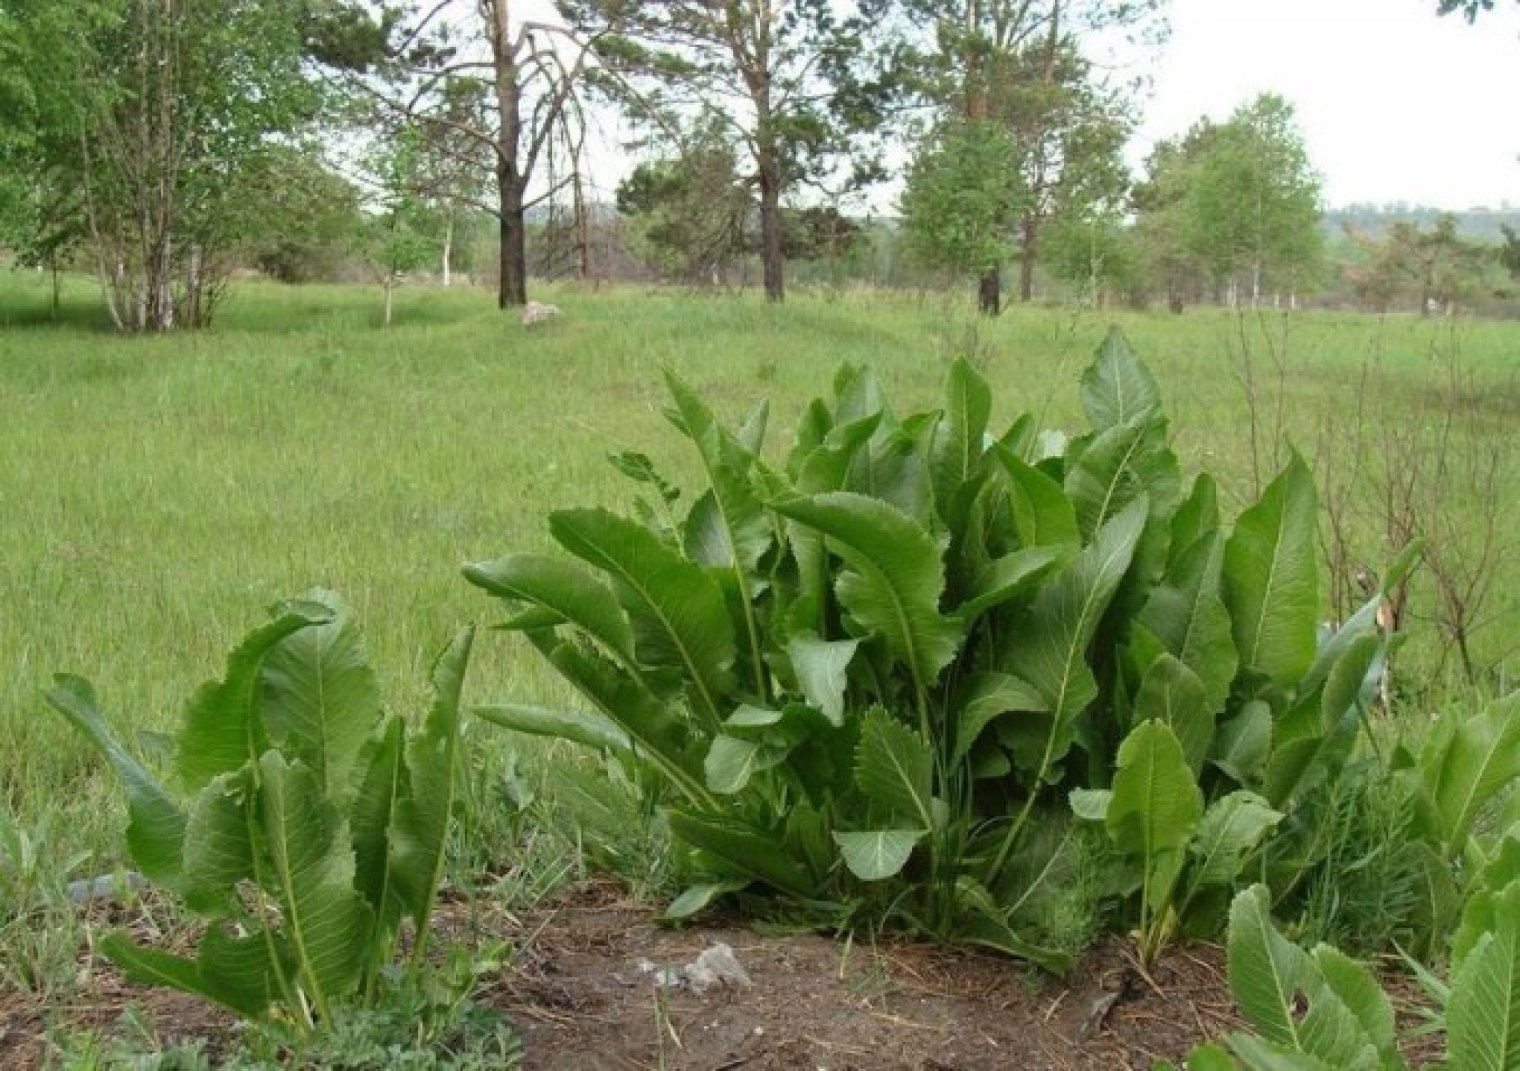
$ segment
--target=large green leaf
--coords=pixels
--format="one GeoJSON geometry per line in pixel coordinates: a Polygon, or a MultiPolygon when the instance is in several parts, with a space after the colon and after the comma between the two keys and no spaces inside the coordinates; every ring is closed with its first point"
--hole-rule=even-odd
{"type": "Polygon", "coordinates": [[[1075,546],[1079,543],[1079,531],[1074,507],[1059,483],[1041,470],[1030,465],[1010,449],[1000,445],[994,448],[994,455],[1006,473],[1016,531],[1023,547],[1068,545],[1075,546]]]}
{"type": "Polygon", "coordinates": [[[1496,928],[1480,937],[1454,971],[1446,1014],[1450,1067],[1467,1071],[1513,1071],[1520,1066],[1520,883],[1513,883],[1496,899],[1496,928]]]}
{"type": "Polygon", "coordinates": [[[1284,816],[1272,809],[1263,798],[1249,791],[1236,790],[1211,803],[1204,813],[1189,849],[1193,860],[1189,886],[1195,890],[1210,886],[1231,886],[1239,876],[1244,857],[1255,849],[1262,839],[1284,816]]]}
{"type": "Polygon", "coordinates": [[[434,665],[432,677],[434,700],[420,731],[412,735],[406,746],[406,775],[409,791],[398,804],[393,830],[393,866],[395,886],[418,930],[415,955],[425,950],[429,919],[444,870],[448,827],[453,815],[459,774],[460,696],[474,635],[473,628],[461,629],[434,665]]]}
{"type": "Polygon", "coordinates": [[[296,631],[329,622],[334,617],[330,608],[314,603],[291,602],[280,605],[277,619],[251,632],[229,657],[224,679],[203,685],[189,704],[176,755],[177,772],[187,791],[197,791],[219,774],[233,771],[264,754],[269,744],[268,733],[259,712],[258,701],[262,686],[261,664],[272,649],[296,631]]]}
{"type": "Polygon", "coordinates": [[[920,822],[924,830],[933,827],[932,788],[933,756],[923,740],[881,708],[873,708],[866,716],[862,725],[856,760],[856,779],[862,793],[868,798],[886,807],[891,814],[920,822]]]}
{"type": "MultiPolygon", "coordinates": [[[[833,578],[823,533],[809,526],[790,521],[785,526],[787,541],[797,565],[799,580],[799,592],[794,612],[798,628],[823,636],[828,630],[833,578]]],[[[794,489],[801,494],[841,491],[856,452],[863,448],[879,425],[883,414],[879,412],[870,417],[830,430],[821,445],[809,452],[799,464],[794,489]]]]}
{"type": "Polygon", "coordinates": [[[884,419],[872,439],[853,457],[842,489],[887,503],[926,528],[934,524],[934,499],[927,454],[934,425],[934,414],[917,414],[901,426],[884,419]]]}
{"type": "Polygon", "coordinates": [[[949,760],[952,766],[962,761],[969,753],[987,726],[1002,714],[1018,711],[1043,712],[1047,707],[1046,701],[1031,685],[1009,674],[988,671],[971,675],[957,690],[953,706],[955,733],[949,760]]]}
{"type": "Polygon", "coordinates": [[[90,683],[82,678],[59,674],[47,696],[50,703],[103,753],[124,783],[128,796],[129,822],[127,830],[128,847],[135,864],[150,880],[172,886],[179,882],[182,872],[182,848],[187,818],[179,806],[151,774],[123,747],[107,724],[90,683]]]}
{"type": "Polygon", "coordinates": [[[972,479],[980,464],[991,407],[991,393],[985,377],[963,358],[958,358],[951,366],[947,377],[945,410],[937,423],[930,455],[930,464],[935,495],[941,517],[953,522],[953,507],[962,487],[972,479]]]}
{"type": "Polygon", "coordinates": [[[815,899],[819,893],[805,870],[775,838],[739,820],[724,816],[673,810],[667,816],[672,833],[680,839],[720,860],[736,873],[759,879],[779,890],[804,899],[815,899]]]}
{"type": "Polygon", "coordinates": [[[709,406],[668,369],[665,377],[684,429],[697,447],[711,489],[698,499],[688,521],[686,552],[699,563],[722,571],[729,577],[737,597],[743,628],[742,639],[757,687],[764,695],[763,641],[753,605],[756,567],[771,543],[774,528],[747,475],[754,457],[718,424],[709,406]]]}
{"type": "MultiPolygon", "coordinates": [[[[1460,964],[1483,934],[1496,930],[1499,924],[1499,907],[1502,898],[1510,886],[1520,881],[1520,828],[1511,827],[1490,852],[1479,873],[1464,875],[1467,895],[1465,903],[1461,905],[1460,925],[1450,939],[1450,955],[1452,964],[1460,964]]],[[[1444,860],[1439,860],[1442,869],[1449,873],[1451,868],[1444,860]]]]}
{"type": "Polygon", "coordinates": [[[822,532],[851,568],[838,579],[836,589],[840,602],[862,629],[881,635],[892,653],[908,666],[920,692],[924,692],[953,657],[963,636],[959,623],[940,614],[939,602],[945,583],[941,544],[913,519],[887,503],[848,491],[786,498],[773,505],[784,516],[822,532]]]}
{"type": "Polygon", "coordinates": [[[707,787],[719,795],[732,795],[743,790],[755,774],[774,767],[785,759],[786,749],[771,745],[764,741],[721,734],[712,740],[704,765],[707,787]]]}
{"type": "Polygon", "coordinates": [[[348,791],[353,764],[380,714],[379,685],[366,657],[360,631],[348,607],[334,594],[318,591],[307,596],[305,601],[332,608],[332,620],[295,631],[275,644],[263,658],[260,709],[269,737],[289,756],[299,758],[316,773],[328,793],[338,797],[348,791]]]}
{"type": "Polygon", "coordinates": [[[1208,756],[1215,733],[1214,715],[1200,679],[1183,662],[1169,654],[1163,654],[1152,662],[1144,676],[1134,702],[1134,718],[1137,722],[1153,719],[1171,728],[1181,746],[1188,765],[1196,779],[1208,756]]]}
{"type": "Polygon", "coordinates": [[[597,750],[627,753],[632,745],[629,734],[615,722],[600,713],[585,711],[553,710],[529,704],[502,703],[476,706],[471,711],[474,715],[510,730],[527,734],[562,739],[597,750]]]}
{"type": "Polygon", "coordinates": [[[1211,756],[1215,765],[1240,784],[1247,784],[1255,781],[1268,760],[1271,749],[1273,722],[1270,708],[1265,702],[1254,700],[1245,704],[1238,713],[1218,726],[1211,756]]]}
{"type": "Polygon", "coordinates": [[[1297,996],[1306,984],[1309,972],[1309,955],[1276,931],[1270,916],[1271,895],[1266,886],[1258,884],[1239,894],[1232,903],[1228,936],[1228,970],[1231,992],[1244,1015],[1267,1041],[1298,1051],[1302,1050],[1298,1021],[1294,1014],[1297,996]]]}
{"type": "Polygon", "coordinates": [[[256,876],[253,834],[248,817],[254,804],[255,783],[250,766],[235,772],[218,775],[190,800],[183,847],[184,893],[192,909],[208,914],[231,913],[239,908],[238,884],[256,876]]]}
{"type": "Polygon", "coordinates": [[[111,933],[102,938],[99,944],[102,953],[138,983],[171,988],[210,1000],[249,1018],[262,1017],[275,993],[273,972],[269,967],[269,945],[260,937],[230,938],[213,928],[203,939],[197,959],[193,960],[138,945],[125,933],[111,933]],[[208,964],[216,965],[208,978],[206,969],[208,964]]]}
{"type": "Polygon", "coordinates": [[[1271,752],[1265,778],[1266,796],[1275,807],[1283,807],[1290,799],[1315,787],[1340,768],[1355,742],[1362,684],[1381,644],[1376,634],[1366,634],[1344,652],[1321,689],[1302,698],[1274,723],[1271,752]]]}
{"type": "Polygon", "coordinates": [[[1134,501],[1100,531],[1095,541],[1050,582],[1043,586],[1019,622],[1020,642],[1012,647],[1007,668],[1034,687],[1044,699],[1050,714],[1043,726],[1039,777],[1064,755],[1072,743],[1077,715],[1097,696],[1097,683],[1086,657],[1101,618],[1127,570],[1148,511],[1144,499],[1134,501]]]}
{"type": "Polygon", "coordinates": [[[968,625],[986,611],[1026,594],[1055,569],[1071,557],[1066,545],[1026,547],[995,560],[977,577],[967,600],[958,607],[956,613],[968,625]]]}
{"type": "Polygon", "coordinates": [[[639,680],[605,658],[574,643],[561,641],[548,634],[530,632],[529,637],[562,676],[596,706],[598,712],[625,732],[651,762],[693,802],[711,801],[703,782],[700,765],[689,748],[691,728],[639,680]]]}
{"type": "MultiPolygon", "coordinates": [[[[1397,1045],[1395,1013],[1391,1002],[1367,967],[1328,945],[1320,944],[1311,953],[1313,965],[1323,985],[1318,994],[1330,993],[1349,1012],[1378,1053],[1378,1064],[1387,1069],[1404,1067],[1397,1045]]],[[[1317,1051],[1326,1055],[1340,1046],[1339,1038],[1317,1051]]],[[[1349,1051],[1365,1059],[1365,1046],[1354,1044],[1349,1051]]]]}
{"type": "Polygon", "coordinates": [[[1147,909],[1153,913],[1166,904],[1182,864],[1184,851],[1192,839],[1203,811],[1203,797],[1172,728],[1154,719],[1140,724],[1127,736],[1120,748],[1105,823],[1109,836],[1119,850],[1139,860],[1146,876],[1145,891],[1147,909]]]}
{"type": "Polygon", "coordinates": [[[1133,353],[1119,329],[1115,326],[1109,332],[1096,354],[1094,362],[1084,371],[1081,381],[1081,404],[1095,430],[1101,430],[1128,423],[1138,417],[1144,418],[1159,414],[1161,406],[1160,391],[1154,378],[1142,362],[1133,353]]]}
{"type": "Polygon", "coordinates": [[[556,618],[573,624],[595,640],[626,665],[633,662],[633,636],[627,620],[607,587],[572,564],[540,555],[516,554],[493,561],[470,564],[464,568],[464,575],[469,582],[500,598],[530,604],[551,612],[556,618]]]}
{"type": "Polygon", "coordinates": [[[730,687],[730,669],[736,652],[732,623],[719,586],[699,565],[680,556],[644,526],[602,509],[558,511],[551,516],[551,534],[566,550],[613,577],[615,594],[632,621],[638,658],[645,666],[680,669],[688,685],[693,703],[711,727],[719,722],[722,699],[730,687]]]}
{"type": "MultiPolygon", "coordinates": [[[[391,715],[381,733],[373,739],[362,761],[364,769],[351,809],[351,824],[356,866],[354,884],[374,912],[378,939],[375,943],[387,953],[395,930],[405,909],[394,875],[393,829],[399,804],[410,792],[405,756],[405,721],[400,715],[391,715]]],[[[380,961],[382,950],[376,947],[372,966],[380,961]]]]}
{"type": "Polygon", "coordinates": [[[848,667],[859,645],[859,640],[824,641],[811,632],[790,636],[787,645],[787,655],[801,691],[807,702],[820,711],[837,727],[843,725],[845,693],[848,667]]]}
{"type": "MultiPolygon", "coordinates": [[[[1219,534],[1220,518],[1217,487],[1213,478],[1207,473],[1200,473],[1195,479],[1190,492],[1177,508],[1172,520],[1168,567],[1169,572],[1175,571],[1183,556],[1201,539],[1219,534]]],[[[1213,583],[1217,585],[1218,573],[1217,567],[1213,573],[1213,583]]]]}
{"type": "Polygon", "coordinates": [[[1238,666],[1230,616],[1219,594],[1224,540],[1217,532],[1208,532],[1177,557],[1138,615],[1138,619],[1168,650],[1196,674],[1202,684],[1210,711],[1222,711],[1238,666]]]}
{"type": "Polygon", "coordinates": [[[1166,446],[1164,422],[1147,415],[1099,432],[1068,468],[1064,490],[1074,505],[1081,532],[1089,538],[1133,500],[1145,495],[1153,510],[1170,513],[1180,489],[1180,472],[1176,458],[1166,446]]]}
{"type": "Polygon", "coordinates": [[[353,991],[361,977],[372,919],[369,907],[354,888],[355,859],[347,828],[335,807],[324,797],[317,775],[301,762],[289,763],[277,752],[269,751],[260,760],[263,839],[277,885],[283,933],[292,950],[296,970],[307,996],[325,1020],[330,1018],[332,1006],[353,991]]]}
{"type": "Polygon", "coordinates": [[[1242,665],[1260,673],[1286,689],[1297,683],[1314,660],[1317,615],[1319,611],[1318,571],[1316,566],[1317,500],[1312,475],[1301,457],[1294,454],[1289,464],[1268,487],[1259,502],[1241,515],[1225,548],[1222,596],[1231,616],[1236,648],[1242,665]]]}
{"type": "Polygon", "coordinates": [[[1300,690],[1307,692],[1319,686],[1351,645],[1367,635],[1378,631],[1378,616],[1390,595],[1409,575],[1420,559],[1424,542],[1417,540],[1405,547],[1383,573],[1382,580],[1377,591],[1321,645],[1309,670],[1300,686],[1300,690]]]}
{"type": "Polygon", "coordinates": [[[833,832],[833,838],[848,869],[858,878],[864,881],[876,881],[896,876],[907,863],[914,849],[926,834],[927,830],[893,830],[865,832],[833,832]]]}
{"type": "Polygon", "coordinates": [[[1441,839],[1451,857],[1465,848],[1467,837],[1481,810],[1520,775],[1520,692],[1492,703],[1477,716],[1454,712],[1446,716],[1454,721],[1454,728],[1425,747],[1420,759],[1422,784],[1434,807],[1441,839]]]}

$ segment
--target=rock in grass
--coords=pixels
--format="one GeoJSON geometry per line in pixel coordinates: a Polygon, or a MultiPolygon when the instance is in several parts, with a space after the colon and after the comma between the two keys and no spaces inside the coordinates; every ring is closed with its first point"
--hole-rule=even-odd
{"type": "Polygon", "coordinates": [[[560,315],[560,309],[554,305],[530,301],[525,306],[522,315],[522,323],[524,327],[530,328],[560,315]]]}
{"type": "Polygon", "coordinates": [[[138,892],[146,888],[147,882],[140,873],[129,871],[123,874],[108,874],[91,878],[72,880],[67,887],[67,895],[71,904],[75,906],[84,906],[101,901],[113,901],[125,892],[138,892]]]}

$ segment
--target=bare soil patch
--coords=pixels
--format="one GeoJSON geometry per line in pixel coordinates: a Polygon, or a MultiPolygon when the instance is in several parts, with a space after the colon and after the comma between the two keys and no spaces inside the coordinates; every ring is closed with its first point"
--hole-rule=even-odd
{"type": "MultiPolygon", "coordinates": [[[[441,927],[461,939],[492,930],[520,946],[512,964],[485,982],[480,997],[507,1011],[523,1037],[527,1068],[597,1071],[656,1068],[720,1071],[783,1069],[858,1071],[1013,1069],[1075,1071],[1149,1068],[1156,1059],[1179,1059],[1194,1045],[1240,1025],[1227,991],[1222,949],[1204,944],[1175,948],[1148,972],[1140,972],[1122,941],[1102,944],[1069,979],[1051,979],[1002,956],[899,940],[867,945],[814,934],[764,935],[738,922],[675,928],[661,926],[650,906],[626,901],[608,884],[596,883],[569,891],[538,910],[488,927],[463,904],[446,905],[441,927]],[[683,988],[660,988],[648,966],[680,968],[716,942],[728,943],[751,979],[750,987],[718,987],[700,995],[683,988]]],[[[231,1018],[190,997],[134,985],[97,961],[85,989],[65,1006],[46,1007],[32,997],[0,994],[0,1068],[41,1067],[48,1056],[48,1028],[109,1030],[130,1003],[142,1007],[155,1022],[161,1043],[201,1036],[218,1052],[233,1026],[231,1018]]]]}
{"type": "Polygon", "coordinates": [[[659,1067],[711,1071],[782,1069],[961,1071],[1022,1068],[1030,1071],[1147,1068],[1157,1059],[1183,1057],[1192,1046],[1239,1025],[1224,975],[1222,950],[1208,945],[1176,948],[1151,970],[1142,974],[1118,941],[1103,945],[1068,979],[1040,977],[1008,958],[899,940],[866,947],[817,935],[763,936],[739,924],[673,929],[658,926],[648,907],[623,902],[604,889],[590,889],[553,905],[524,924],[538,935],[485,995],[510,1013],[522,1034],[529,1068],[581,1068],[598,1071],[659,1067]],[[753,981],[748,988],[720,988],[698,995],[683,989],[659,989],[647,964],[675,968],[690,962],[715,941],[728,944],[753,981]]]}

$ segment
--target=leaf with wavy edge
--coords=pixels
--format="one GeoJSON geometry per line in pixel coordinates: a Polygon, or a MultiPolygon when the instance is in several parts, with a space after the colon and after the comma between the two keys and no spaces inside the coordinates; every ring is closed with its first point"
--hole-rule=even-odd
{"type": "Polygon", "coordinates": [[[150,880],[173,887],[180,882],[182,875],[182,850],[187,817],[178,804],[149,772],[128,753],[107,724],[91,684],[82,678],[61,674],[54,677],[54,686],[47,694],[48,701],[57,710],[106,757],[125,785],[128,797],[129,821],[127,832],[128,847],[134,862],[150,880]]]}
{"type": "Polygon", "coordinates": [[[435,663],[432,675],[434,700],[419,732],[407,741],[405,761],[408,792],[398,802],[393,829],[393,874],[396,888],[417,929],[413,950],[414,961],[425,955],[431,911],[442,879],[446,857],[448,825],[452,820],[459,778],[460,694],[474,636],[473,627],[460,630],[435,663]]]}
{"type": "Polygon", "coordinates": [[[748,478],[754,455],[719,425],[710,407],[668,368],[664,375],[684,429],[697,448],[711,489],[695,503],[687,527],[688,554],[703,564],[723,571],[731,580],[738,601],[745,645],[756,687],[763,698],[768,695],[768,682],[763,663],[763,640],[753,604],[757,579],[754,572],[773,539],[772,523],[748,478]],[[703,554],[692,553],[695,545],[704,548],[703,554]]]}
{"type": "Polygon", "coordinates": [[[1100,430],[1127,423],[1135,418],[1156,415],[1161,411],[1161,398],[1158,385],[1149,370],[1134,354],[1120,330],[1115,326],[1109,332],[1098,350],[1093,362],[1084,372],[1081,379],[1081,404],[1095,430],[1100,430]]]}
{"type": "Polygon", "coordinates": [[[993,454],[1005,473],[1010,493],[1014,525],[1023,546],[1079,546],[1080,538],[1075,510],[1060,483],[1041,470],[1029,464],[1013,451],[1000,444],[993,448],[993,454]]]}
{"type": "Polygon", "coordinates": [[[1081,532],[1089,538],[1134,498],[1145,495],[1154,510],[1170,511],[1180,488],[1180,472],[1177,459],[1166,446],[1164,423],[1152,417],[1139,417],[1097,433],[1069,466],[1064,483],[1065,494],[1073,503],[1081,532]]]}
{"type": "Polygon", "coordinates": [[[328,1022],[334,1005],[355,989],[360,977],[373,915],[354,887],[355,861],[346,823],[324,795],[316,774],[300,762],[288,763],[278,752],[267,752],[259,761],[262,833],[278,892],[283,935],[291,947],[294,966],[307,997],[328,1022]]]}
{"type": "Polygon", "coordinates": [[[856,781],[863,795],[884,806],[893,814],[908,819],[916,819],[925,830],[934,827],[932,796],[933,778],[933,756],[924,741],[878,706],[868,712],[862,725],[856,760],[856,781]]]}
{"type": "Polygon", "coordinates": [[[837,580],[836,591],[841,604],[862,628],[882,636],[893,655],[907,665],[921,695],[955,655],[963,636],[959,623],[940,614],[938,603],[945,587],[942,544],[912,518],[885,502],[848,491],[791,497],[773,503],[773,508],[783,516],[823,533],[851,568],[837,580]]]}
{"type": "Polygon", "coordinates": [[[1230,886],[1239,878],[1243,859],[1255,849],[1262,839],[1284,816],[1272,809],[1262,797],[1245,790],[1238,790],[1212,802],[1204,812],[1189,848],[1192,861],[1188,882],[1189,896],[1208,886],[1230,886]]]}
{"type": "Polygon", "coordinates": [[[947,373],[945,409],[937,422],[930,451],[930,466],[936,502],[941,517],[951,522],[956,499],[962,487],[973,478],[981,461],[992,401],[990,388],[982,374],[963,358],[956,358],[947,373]]]}
{"type": "Polygon", "coordinates": [[[1225,548],[1222,595],[1231,616],[1234,640],[1242,666],[1259,672],[1286,689],[1297,684],[1314,661],[1319,594],[1316,562],[1317,500],[1312,474],[1296,452],[1285,469],[1269,484],[1260,501],[1241,515],[1225,548]]]}
{"type": "Polygon", "coordinates": [[[1469,1071],[1511,1071],[1520,1065],[1520,883],[1513,883],[1495,899],[1496,929],[1483,934],[1453,971],[1447,1015],[1448,1040],[1451,1067],[1469,1071]]]}
{"type": "Polygon", "coordinates": [[[125,933],[107,934],[99,943],[104,955],[139,983],[176,989],[218,1003],[248,1018],[262,1018],[278,991],[277,972],[282,969],[270,962],[270,947],[262,933],[240,938],[229,937],[213,927],[202,939],[197,958],[193,960],[138,945],[125,933]]]}
{"type": "Polygon", "coordinates": [[[1103,614],[1127,570],[1147,515],[1147,502],[1142,498],[1134,501],[1100,531],[1096,539],[1063,571],[1042,587],[1019,622],[1022,639],[1011,651],[1007,668],[1038,690],[1052,715],[1045,739],[1039,777],[1065,754],[1073,739],[1075,718],[1097,696],[1097,683],[1087,662],[1088,650],[1103,614]]]}
{"type": "Polygon", "coordinates": [[[1163,643],[1168,650],[1196,674],[1202,684],[1211,713],[1224,709],[1238,665],[1230,615],[1219,593],[1224,541],[1220,533],[1213,532],[1194,540],[1190,548],[1175,558],[1136,619],[1163,643]]]}
{"type": "Polygon", "coordinates": [[[1477,715],[1465,715],[1454,711],[1446,716],[1454,721],[1454,728],[1422,752],[1420,764],[1421,781],[1437,816],[1441,838],[1450,858],[1465,849],[1467,836],[1482,809],[1520,776],[1520,692],[1494,702],[1477,715]]]}
{"type": "Polygon", "coordinates": [[[355,859],[355,886],[374,912],[376,937],[367,971],[374,972],[389,960],[397,929],[406,908],[397,885],[394,871],[393,830],[398,805],[411,791],[405,759],[405,721],[400,715],[391,715],[378,736],[372,739],[362,760],[363,772],[350,812],[355,859]]]}
{"type": "Polygon", "coordinates": [[[1145,874],[1142,927],[1148,931],[1169,905],[1173,888],[1183,863],[1183,853],[1193,837],[1203,813],[1203,798],[1177,738],[1168,725],[1154,720],[1143,722],[1126,737],[1119,750],[1111,797],[1105,816],[1105,827],[1116,848],[1139,861],[1145,874]]]}
{"type": "Polygon", "coordinates": [[[1243,1013],[1268,1042],[1285,1046],[1294,1051],[1302,1051],[1299,1024],[1294,1015],[1296,997],[1306,984],[1309,968],[1309,955],[1276,931],[1270,916],[1271,898],[1266,885],[1257,884],[1236,896],[1231,908],[1228,935],[1228,972],[1231,992],[1243,1013]]]}
{"type": "Polygon", "coordinates": [[[285,638],[302,629],[325,624],[335,616],[331,608],[317,603],[292,601],[280,605],[277,619],[249,633],[228,658],[224,679],[203,684],[189,703],[176,754],[176,771],[187,791],[198,791],[219,774],[234,771],[264,754],[269,744],[267,729],[258,708],[262,686],[262,663],[270,651],[285,638]]]}
{"type": "Polygon", "coordinates": [[[469,582],[497,597],[514,602],[527,603],[551,613],[555,618],[525,623],[529,625],[557,624],[559,620],[570,622],[595,640],[627,666],[633,663],[633,634],[610,589],[575,565],[542,555],[517,554],[491,561],[465,565],[463,572],[469,582]]]}
{"type": "Polygon", "coordinates": [[[790,636],[787,646],[787,656],[804,698],[827,717],[833,726],[842,727],[844,723],[844,700],[848,679],[847,670],[859,646],[859,640],[824,641],[813,633],[805,632],[790,636]]]}
{"type": "Polygon", "coordinates": [[[1202,769],[1215,735],[1215,719],[1202,683],[1194,672],[1172,654],[1163,654],[1152,662],[1145,674],[1134,700],[1134,721],[1139,722],[1154,719],[1170,727],[1181,745],[1189,767],[1196,777],[1202,769]]]}
{"type": "Polygon", "coordinates": [[[863,832],[834,832],[832,836],[849,871],[862,881],[879,881],[896,876],[906,865],[916,846],[926,835],[926,830],[900,829],[863,832]]]}
{"type": "Polygon", "coordinates": [[[681,670],[697,710],[710,727],[716,727],[721,717],[722,699],[731,686],[730,670],[736,651],[732,621],[719,586],[702,567],[682,557],[642,525],[602,509],[560,510],[551,515],[550,532],[567,551],[612,576],[617,599],[631,619],[637,656],[644,666],[681,670]]]}
{"type": "Polygon", "coordinates": [[[272,740],[288,755],[299,757],[317,774],[326,791],[338,798],[349,792],[351,773],[360,751],[381,714],[378,681],[367,660],[361,634],[349,607],[334,593],[317,590],[306,595],[303,601],[330,607],[333,619],[298,630],[282,639],[269,650],[262,661],[259,709],[272,740]]]}

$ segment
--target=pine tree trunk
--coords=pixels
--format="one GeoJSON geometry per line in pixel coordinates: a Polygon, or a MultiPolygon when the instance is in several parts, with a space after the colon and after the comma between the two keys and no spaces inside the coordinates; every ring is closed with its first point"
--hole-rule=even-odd
{"type": "Polygon", "coordinates": [[[500,193],[500,223],[499,232],[500,244],[498,305],[501,309],[525,305],[527,301],[526,290],[527,265],[526,256],[526,227],[522,196],[515,179],[504,179],[500,193]]]}
{"type": "Polygon", "coordinates": [[[760,219],[764,292],[768,301],[777,302],[784,300],[784,271],[780,195],[781,189],[780,163],[775,145],[762,145],[759,153],[760,191],[760,219]]]}
{"type": "Polygon", "coordinates": [[[452,211],[447,215],[443,240],[441,263],[441,281],[444,288],[451,287],[451,264],[454,233],[454,217],[452,211]]]}
{"type": "Polygon", "coordinates": [[[1019,299],[1022,304],[1032,301],[1034,271],[1036,255],[1037,224],[1032,217],[1026,217],[1021,226],[1022,236],[1019,255],[1019,299]]]}
{"type": "Polygon", "coordinates": [[[499,268],[498,307],[503,308],[526,305],[526,229],[523,197],[526,183],[520,174],[521,100],[522,92],[506,0],[495,0],[492,4],[482,6],[489,9],[497,111],[500,122],[497,137],[497,174],[499,217],[499,268]]]}

